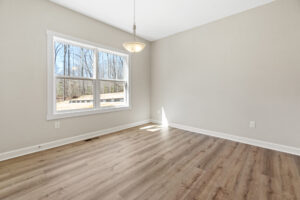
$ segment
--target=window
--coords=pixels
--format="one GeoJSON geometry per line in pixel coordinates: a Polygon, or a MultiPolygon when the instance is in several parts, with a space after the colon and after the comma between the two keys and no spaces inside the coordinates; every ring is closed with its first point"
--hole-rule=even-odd
{"type": "Polygon", "coordinates": [[[56,33],[48,32],[48,57],[49,61],[48,72],[48,119],[52,119],[76,116],[126,109],[130,108],[129,99],[129,55],[122,51],[109,48],[76,39],[64,36],[56,33]]]}

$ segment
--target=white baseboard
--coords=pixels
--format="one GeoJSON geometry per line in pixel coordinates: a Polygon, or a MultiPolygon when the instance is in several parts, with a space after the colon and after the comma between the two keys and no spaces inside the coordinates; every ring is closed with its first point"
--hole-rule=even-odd
{"type": "MultiPolygon", "coordinates": [[[[0,161],[6,160],[17,157],[37,152],[53,148],[72,143],[92,138],[112,133],[120,131],[126,129],[141,125],[151,122],[160,124],[161,122],[157,120],[146,120],[138,122],[117,126],[112,128],[101,130],[80,135],[68,138],[66,138],[50,142],[23,148],[7,152],[0,153],[0,161]]],[[[264,148],[278,151],[292,154],[300,156],[300,148],[293,147],[277,144],[249,138],[237,136],[220,132],[212,131],[184,125],[179,124],[175,123],[169,123],[169,126],[172,127],[192,132],[206,135],[238,142],[260,147],[264,148]]]]}
{"type": "MultiPolygon", "coordinates": [[[[192,132],[201,134],[215,137],[229,140],[233,141],[247,144],[264,148],[278,151],[282,152],[296,155],[300,156],[300,148],[282,145],[264,141],[248,138],[234,135],[225,133],[207,130],[202,129],[194,127],[183,125],[175,123],[168,123],[168,126],[192,132]]],[[[151,120],[151,122],[161,124],[161,122],[157,120],[151,120]]]]}
{"type": "Polygon", "coordinates": [[[68,138],[66,138],[50,142],[23,148],[7,152],[1,153],[0,154],[0,161],[6,160],[17,157],[49,149],[76,142],[96,137],[116,132],[126,129],[145,124],[150,122],[150,120],[146,120],[138,122],[117,126],[112,128],[97,131],[84,134],[68,138]]]}

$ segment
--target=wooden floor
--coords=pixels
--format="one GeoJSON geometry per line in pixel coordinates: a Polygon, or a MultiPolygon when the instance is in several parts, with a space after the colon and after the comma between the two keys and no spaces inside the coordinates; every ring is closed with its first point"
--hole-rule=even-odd
{"type": "Polygon", "coordinates": [[[153,124],[149,124],[105,136],[89,141],[80,142],[6,161],[0,163],[0,199],[37,200],[41,199],[62,200],[144,200],[148,199],[175,200],[179,199],[196,200],[208,200],[212,199],[227,200],[237,200],[242,199],[257,200],[272,199],[281,200],[300,199],[300,157],[243,144],[192,133],[172,128],[162,128],[153,124]]]}

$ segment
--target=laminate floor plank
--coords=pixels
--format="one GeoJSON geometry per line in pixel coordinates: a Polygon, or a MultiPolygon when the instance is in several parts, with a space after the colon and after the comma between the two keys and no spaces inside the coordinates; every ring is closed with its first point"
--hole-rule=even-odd
{"type": "Polygon", "coordinates": [[[147,124],[89,140],[79,142],[0,162],[0,199],[7,200],[241,200],[300,200],[300,157],[288,154],[194,133],[172,128],[167,128],[154,124],[147,124]]]}

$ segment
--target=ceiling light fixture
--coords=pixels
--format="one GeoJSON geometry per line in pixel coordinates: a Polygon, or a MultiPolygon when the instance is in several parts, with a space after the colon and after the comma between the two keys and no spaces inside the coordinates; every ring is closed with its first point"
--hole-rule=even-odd
{"type": "Polygon", "coordinates": [[[123,47],[128,51],[132,53],[136,53],[140,52],[145,48],[146,44],[141,42],[137,42],[136,39],[136,30],[135,13],[135,0],[133,0],[133,41],[123,43],[123,47]]]}

